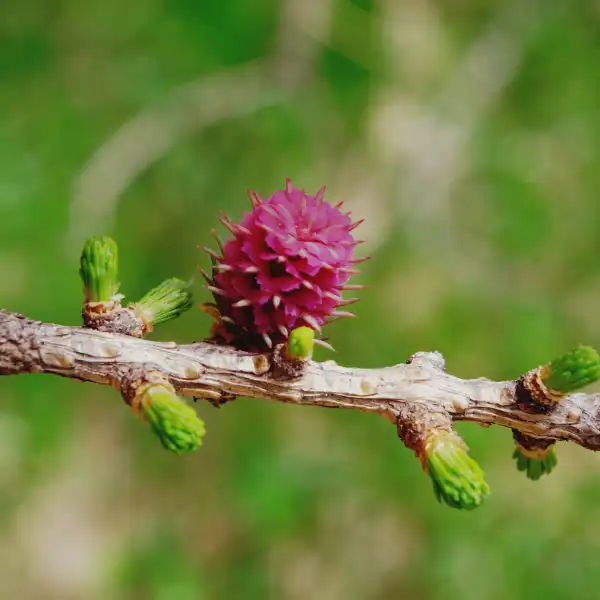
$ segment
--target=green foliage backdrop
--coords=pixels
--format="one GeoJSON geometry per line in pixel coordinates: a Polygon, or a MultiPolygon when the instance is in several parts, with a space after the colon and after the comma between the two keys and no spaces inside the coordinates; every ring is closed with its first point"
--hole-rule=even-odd
{"type": "MultiPolygon", "coordinates": [[[[188,278],[205,259],[195,247],[207,243],[219,209],[236,216],[248,208],[246,186],[268,195],[288,177],[312,192],[325,183],[329,200],[345,199],[356,216],[369,219],[360,230],[373,257],[360,280],[370,285],[355,310],[361,319],[329,327],[339,362],[363,367],[397,363],[416,350],[442,350],[452,373],[465,377],[513,378],[581,342],[600,345],[599,191],[600,187],[600,12],[597,2],[399,2],[395,0],[235,0],[212,2],[142,0],[91,2],[60,0],[13,2],[3,8],[0,31],[0,306],[40,319],[77,325],[81,299],[77,259],[84,236],[107,233],[119,241],[123,291],[136,298],[168,276],[188,278]],[[139,152],[156,144],[156,159],[136,166],[112,205],[111,188],[139,152]],[[269,61],[271,67],[249,92],[247,61],[269,61]],[[134,120],[134,138],[111,139],[134,120]],[[99,149],[111,168],[97,169],[99,149]],[[205,117],[222,106],[220,119],[205,117]],[[172,142],[158,144],[162,131],[172,142]]],[[[184,458],[167,453],[129,413],[114,390],[41,375],[0,380],[0,596],[29,600],[111,599],[186,600],[244,598],[335,600],[408,598],[469,600],[597,598],[599,581],[600,463],[591,453],[558,445],[559,465],[552,476],[533,483],[514,469],[510,431],[463,426],[461,432],[486,470],[493,494],[485,507],[468,514],[436,504],[429,484],[388,423],[369,416],[240,400],[217,411],[208,405],[197,406],[209,429],[202,450],[184,458]]],[[[207,333],[208,317],[194,310],[154,333],[155,339],[199,340],[207,333]]],[[[208,298],[196,281],[196,299],[208,298]]]]}

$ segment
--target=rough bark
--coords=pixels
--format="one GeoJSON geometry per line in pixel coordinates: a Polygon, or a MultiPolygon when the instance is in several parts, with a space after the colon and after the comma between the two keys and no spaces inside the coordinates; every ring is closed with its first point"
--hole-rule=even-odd
{"type": "Polygon", "coordinates": [[[345,368],[332,361],[321,362],[307,361],[298,377],[286,378],[273,365],[273,354],[252,354],[208,343],[181,345],[148,341],[118,334],[38,322],[14,313],[0,310],[0,374],[47,373],[112,386],[120,391],[142,372],[158,372],[165,376],[180,394],[207,399],[218,404],[238,395],[294,404],[353,409],[380,414],[398,425],[411,421],[414,413],[449,416],[452,421],[469,421],[485,425],[500,425],[533,437],[571,441],[590,450],[600,450],[600,395],[572,394],[561,399],[554,408],[543,414],[531,414],[519,399],[517,381],[494,382],[484,378],[465,380],[446,373],[443,357],[438,353],[421,352],[414,355],[405,363],[377,369],[345,368]]]}

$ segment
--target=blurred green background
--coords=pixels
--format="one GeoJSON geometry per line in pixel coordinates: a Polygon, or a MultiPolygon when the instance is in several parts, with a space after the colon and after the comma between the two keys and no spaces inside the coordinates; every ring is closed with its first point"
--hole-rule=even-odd
{"type": "MultiPolygon", "coordinates": [[[[76,265],[83,240],[90,234],[111,234],[120,243],[123,292],[134,299],[168,276],[190,277],[205,260],[195,245],[208,243],[219,209],[236,216],[249,207],[245,187],[267,194],[282,186],[286,176],[311,192],[326,183],[330,201],[344,199],[356,216],[369,219],[360,229],[370,261],[359,281],[370,284],[356,310],[361,319],[329,327],[339,363],[366,367],[399,363],[415,350],[442,350],[452,374],[512,379],[579,342],[600,345],[600,205],[600,5],[594,1],[519,2],[356,0],[277,0],[81,2],[77,0],[24,0],[3,6],[0,29],[0,305],[38,319],[77,325],[82,297],[76,265]]],[[[209,429],[202,451],[184,458],[168,454],[125,407],[114,390],[48,376],[24,376],[0,380],[0,597],[22,600],[187,600],[247,598],[280,600],[598,598],[600,578],[600,464],[593,454],[559,444],[559,466],[552,476],[532,483],[514,468],[510,431],[466,425],[459,427],[486,471],[493,495],[483,508],[468,514],[436,504],[429,482],[388,423],[365,415],[240,400],[217,411],[207,404],[197,406],[209,429]]],[[[156,339],[199,340],[208,332],[208,317],[195,310],[153,334],[156,339]]],[[[209,298],[196,281],[197,301],[209,298]]]]}

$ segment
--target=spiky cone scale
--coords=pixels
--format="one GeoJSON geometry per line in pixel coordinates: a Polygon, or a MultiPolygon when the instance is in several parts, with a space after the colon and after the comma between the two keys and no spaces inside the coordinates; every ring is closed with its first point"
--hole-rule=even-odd
{"type": "Polygon", "coordinates": [[[149,423],[153,431],[157,436],[165,449],[179,454],[193,452],[201,446],[205,431],[204,423],[197,415],[194,409],[188,405],[177,396],[174,389],[167,383],[148,383],[140,387],[133,402],[132,406],[143,420],[149,423]]]}
{"type": "Polygon", "coordinates": [[[160,285],[150,291],[139,301],[131,306],[146,325],[150,329],[155,326],[176,318],[191,308],[193,303],[193,297],[190,289],[191,283],[177,278],[170,278],[161,283],[160,285]]]}
{"type": "Polygon", "coordinates": [[[115,300],[119,290],[118,275],[118,248],[116,242],[108,236],[97,237],[93,236],[85,242],[80,259],[80,275],[84,285],[85,303],[107,303],[115,300]]]}
{"type": "Polygon", "coordinates": [[[345,305],[342,293],[352,274],[353,251],[357,243],[351,232],[354,225],[348,215],[323,200],[324,188],[313,196],[295,188],[288,179],[285,189],[274,192],[266,201],[250,191],[252,210],[244,215],[239,224],[233,223],[225,214],[219,219],[233,236],[222,244],[222,254],[216,259],[211,255],[213,262],[212,280],[206,287],[213,293],[221,318],[215,330],[215,340],[249,350],[265,350],[287,341],[290,331],[303,326],[320,332],[323,325],[334,316],[336,308],[345,305]]]}
{"type": "Polygon", "coordinates": [[[600,379],[600,357],[597,351],[589,346],[580,345],[571,351],[559,357],[540,369],[541,378],[546,387],[563,395],[573,392],[600,379]]]}
{"type": "Polygon", "coordinates": [[[484,473],[479,464],[468,455],[468,449],[465,443],[455,432],[445,429],[434,429],[427,435],[424,452],[424,464],[433,484],[434,493],[439,502],[442,502],[453,508],[471,510],[479,507],[490,493],[489,487],[485,480],[484,473]]]}

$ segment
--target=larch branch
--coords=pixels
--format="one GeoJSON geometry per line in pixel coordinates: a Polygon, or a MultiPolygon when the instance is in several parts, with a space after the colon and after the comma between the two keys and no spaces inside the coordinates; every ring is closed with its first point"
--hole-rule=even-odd
{"type": "Polygon", "coordinates": [[[399,426],[412,419],[413,413],[447,416],[453,421],[468,421],[486,425],[500,425],[533,437],[570,441],[590,450],[600,450],[600,396],[581,393],[566,395],[546,414],[530,414],[519,404],[517,381],[494,382],[484,378],[465,380],[446,373],[442,355],[433,351],[414,354],[406,363],[377,369],[345,368],[332,361],[321,362],[307,361],[298,377],[287,379],[276,376],[272,353],[254,354],[208,343],[184,345],[148,341],[118,334],[38,322],[14,313],[0,310],[0,374],[45,373],[111,386],[122,390],[133,373],[153,371],[162,374],[179,394],[208,399],[217,404],[238,395],[294,404],[353,409],[380,414],[399,426]]]}

